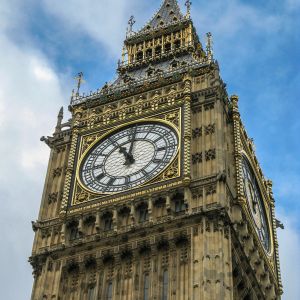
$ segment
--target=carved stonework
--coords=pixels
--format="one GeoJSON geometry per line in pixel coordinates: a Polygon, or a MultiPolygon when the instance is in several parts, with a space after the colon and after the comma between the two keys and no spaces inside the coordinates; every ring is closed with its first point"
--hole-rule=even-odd
{"type": "Polygon", "coordinates": [[[215,184],[211,185],[210,185],[206,187],[205,192],[206,190],[206,195],[212,195],[216,193],[217,192],[217,188],[215,184]]]}
{"type": "Polygon", "coordinates": [[[62,172],[63,169],[60,167],[59,167],[53,170],[53,176],[54,178],[57,177],[61,176],[62,172]]]}
{"type": "Polygon", "coordinates": [[[214,160],[216,157],[216,149],[211,149],[206,151],[205,152],[205,160],[208,161],[214,160]]]}
{"type": "Polygon", "coordinates": [[[192,162],[193,164],[202,163],[203,159],[203,155],[201,151],[200,153],[198,153],[192,154],[192,162]]]}
{"type": "Polygon", "coordinates": [[[178,299],[222,299],[226,300],[253,299],[279,300],[282,292],[276,231],[276,226],[284,227],[275,217],[275,201],[271,182],[265,180],[257,159],[253,141],[248,137],[239,114],[237,95],[228,99],[225,85],[220,76],[219,66],[212,56],[212,40],[209,32],[206,50],[201,44],[190,17],[191,1],[186,1],[187,11],[182,14],[176,0],[164,0],[157,14],[140,30],[134,30],[132,16],[115,80],[86,95],[80,95],[81,74],[77,78],[79,86],[73,94],[69,108],[71,119],[64,123],[62,108],[58,115],[54,135],[41,138],[52,149],[38,221],[31,222],[35,236],[31,260],[35,277],[32,299],[178,299]],[[249,157],[265,206],[271,247],[269,253],[264,249],[250,212],[257,207],[255,201],[247,203],[244,192],[242,161],[243,156],[249,157]]]}
{"type": "Polygon", "coordinates": [[[192,195],[193,199],[197,199],[198,198],[203,197],[203,188],[201,187],[197,188],[192,190],[192,195]]]}
{"type": "Polygon", "coordinates": [[[215,133],[215,124],[212,124],[205,126],[205,135],[210,135],[215,133]]]}
{"type": "Polygon", "coordinates": [[[58,192],[54,192],[54,193],[49,194],[48,198],[48,202],[49,204],[57,202],[58,198],[58,192]]]}
{"type": "Polygon", "coordinates": [[[79,187],[78,187],[75,195],[75,199],[74,203],[77,204],[82,203],[88,201],[89,201],[90,196],[89,193],[88,193],[79,187]]]}
{"type": "Polygon", "coordinates": [[[203,136],[202,135],[202,127],[198,128],[196,128],[192,130],[192,137],[195,138],[203,136]]]}

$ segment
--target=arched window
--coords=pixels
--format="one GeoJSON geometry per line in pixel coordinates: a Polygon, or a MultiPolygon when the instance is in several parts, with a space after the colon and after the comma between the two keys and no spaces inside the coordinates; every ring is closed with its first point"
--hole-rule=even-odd
{"type": "Polygon", "coordinates": [[[148,300],[149,298],[149,276],[150,275],[146,274],[144,276],[144,283],[143,296],[144,294],[143,299],[144,300],[148,300]]]}
{"type": "Polygon", "coordinates": [[[106,296],[106,300],[111,300],[113,299],[112,294],[113,294],[112,291],[113,293],[112,286],[112,282],[109,282],[108,286],[107,287],[106,296]]]}
{"type": "Polygon", "coordinates": [[[162,48],[161,46],[157,46],[155,49],[155,55],[157,55],[157,56],[161,54],[162,48]]]}
{"type": "Polygon", "coordinates": [[[177,213],[185,211],[186,207],[186,205],[184,201],[184,195],[181,193],[177,193],[173,196],[172,200],[173,198],[174,203],[175,213],[177,213]]]}
{"type": "Polygon", "coordinates": [[[163,285],[162,296],[162,300],[167,300],[168,298],[168,272],[166,269],[163,273],[163,285]]]}
{"type": "Polygon", "coordinates": [[[107,231],[112,230],[113,225],[112,214],[109,212],[108,212],[104,214],[102,218],[103,218],[103,220],[104,230],[107,231]]]}
{"type": "Polygon", "coordinates": [[[141,51],[137,53],[137,60],[139,61],[143,59],[143,52],[141,51]]]}
{"type": "Polygon", "coordinates": [[[152,57],[152,53],[153,53],[152,49],[147,49],[146,52],[146,56],[147,58],[151,58],[152,57]]]}
{"type": "Polygon", "coordinates": [[[171,51],[171,45],[172,44],[168,43],[166,44],[165,45],[165,52],[167,52],[171,51]]]}
{"type": "Polygon", "coordinates": [[[88,295],[87,299],[90,300],[95,300],[95,287],[89,287],[88,291],[88,295]]]}
{"type": "Polygon", "coordinates": [[[148,206],[144,203],[145,204],[141,204],[138,208],[139,218],[139,222],[146,222],[148,219],[148,206]]]}
{"type": "Polygon", "coordinates": [[[70,222],[69,222],[67,226],[67,227],[69,231],[69,238],[70,240],[74,240],[80,238],[80,234],[78,228],[78,221],[74,220],[70,222]]]}
{"type": "Polygon", "coordinates": [[[180,40],[176,40],[174,43],[175,49],[179,49],[181,45],[181,44],[180,40]]]}

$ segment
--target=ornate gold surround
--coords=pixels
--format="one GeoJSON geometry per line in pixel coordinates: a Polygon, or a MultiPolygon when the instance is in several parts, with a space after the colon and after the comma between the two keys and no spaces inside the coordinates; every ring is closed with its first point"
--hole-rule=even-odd
{"type": "Polygon", "coordinates": [[[181,158],[181,141],[182,137],[181,122],[181,106],[176,109],[170,110],[163,113],[154,114],[141,119],[141,118],[127,122],[122,122],[122,124],[115,126],[111,125],[110,127],[92,132],[86,132],[79,136],[78,156],[75,163],[76,169],[76,175],[74,179],[71,206],[75,206],[96,200],[101,204],[101,200],[108,196],[114,196],[114,199],[120,195],[126,193],[126,191],[115,194],[98,194],[90,191],[81,183],[79,174],[81,162],[92,147],[102,139],[116,130],[118,130],[123,127],[136,123],[147,122],[158,122],[163,123],[173,128],[179,136],[179,144],[176,156],[162,172],[150,181],[129,191],[134,193],[139,190],[148,188],[155,183],[160,183],[169,180],[179,179],[181,175],[181,168],[180,164],[181,158]]]}
{"type": "MultiPolygon", "coordinates": [[[[267,227],[268,225],[270,247],[269,251],[264,250],[267,255],[271,258],[274,252],[274,246],[273,248],[274,243],[273,238],[273,232],[271,224],[271,214],[269,202],[267,199],[267,195],[265,191],[264,187],[262,184],[262,180],[258,174],[256,169],[251,158],[252,157],[247,154],[247,151],[243,150],[241,151],[242,155],[246,157],[255,175],[258,185],[263,201],[264,208],[267,220],[267,227]]],[[[255,227],[254,221],[251,215],[249,205],[247,200],[243,199],[244,203],[243,207],[248,219],[251,223],[252,228],[258,240],[259,240],[259,238],[256,232],[255,227]]],[[[244,149],[246,149],[246,146],[244,146],[244,149]]]]}

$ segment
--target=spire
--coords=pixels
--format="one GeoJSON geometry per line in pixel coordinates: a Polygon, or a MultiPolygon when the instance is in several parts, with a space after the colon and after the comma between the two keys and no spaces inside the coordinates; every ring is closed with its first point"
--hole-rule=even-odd
{"type": "Polygon", "coordinates": [[[132,15],[129,20],[128,22],[128,26],[126,34],[126,37],[129,37],[133,32],[133,26],[136,22],[134,16],[132,15]]]}
{"type": "Polygon", "coordinates": [[[187,7],[187,11],[186,16],[188,18],[190,18],[191,8],[192,2],[190,0],[186,0],[185,5],[187,7]]]}
{"type": "Polygon", "coordinates": [[[212,35],[209,31],[206,35],[207,37],[206,49],[208,60],[211,62],[213,59],[213,42],[212,35]]]}
{"type": "Polygon", "coordinates": [[[166,26],[181,20],[184,18],[183,14],[182,14],[179,6],[177,0],[164,0],[164,1],[159,10],[154,16],[146,25],[141,31],[145,31],[153,29],[164,26],[166,26]]]}
{"type": "Polygon", "coordinates": [[[61,131],[61,126],[63,118],[63,107],[61,107],[58,114],[57,119],[57,124],[55,130],[56,133],[61,131]]]}

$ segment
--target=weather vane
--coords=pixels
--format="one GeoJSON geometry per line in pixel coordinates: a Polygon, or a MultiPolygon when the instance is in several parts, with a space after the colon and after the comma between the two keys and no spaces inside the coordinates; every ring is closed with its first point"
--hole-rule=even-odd
{"type": "Polygon", "coordinates": [[[136,22],[134,16],[132,15],[129,20],[128,23],[129,27],[128,25],[127,31],[127,35],[130,35],[133,31],[133,26],[136,22]]]}
{"type": "MultiPolygon", "coordinates": [[[[77,82],[77,87],[76,96],[80,96],[79,95],[80,88],[83,83],[85,83],[84,79],[83,78],[83,72],[79,72],[77,76],[76,75],[75,79],[77,82]]],[[[74,91],[73,89],[73,93],[74,95],[74,91]]]]}
{"type": "Polygon", "coordinates": [[[185,3],[185,4],[187,8],[187,12],[186,16],[189,17],[190,17],[191,8],[192,2],[189,0],[187,0],[185,3]]]}

